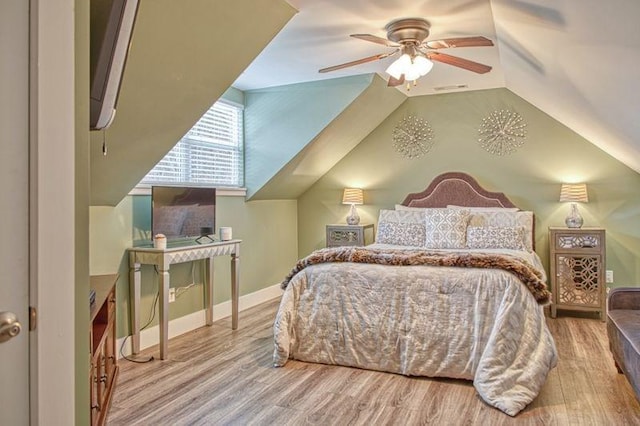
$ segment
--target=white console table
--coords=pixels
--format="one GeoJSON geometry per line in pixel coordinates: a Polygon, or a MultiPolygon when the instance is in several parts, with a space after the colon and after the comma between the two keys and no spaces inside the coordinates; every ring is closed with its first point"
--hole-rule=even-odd
{"type": "Polygon", "coordinates": [[[164,249],[156,249],[152,247],[133,247],[128,249],[129,253],[131,304],[132,347],[133,354],[138,354],[140,350],[140,304],[141,264],[155,265],[159,275],[159,299],[160,359],[166,359],[168,352],[168,302],[170,283],[169,269],[172,264],[208,259],[205,268],[205,291],[206,325],[213,325],[213,259],[218,256],[231,255],[231,290],[232,312],[232,329],[237,329],[238,323],[239,275],[239,254],[241,240],[230,240],[228,241],[219,241],[203,244],[181,245],[164,249]]]}

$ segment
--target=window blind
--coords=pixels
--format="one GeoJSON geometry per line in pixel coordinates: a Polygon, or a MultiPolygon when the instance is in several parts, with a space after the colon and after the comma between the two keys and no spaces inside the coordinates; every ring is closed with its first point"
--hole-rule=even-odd
{"type": "Polygon", "coordinates": [[[237,187],[243,187],[243,110],[241,106],[222,101],[218,101],[211,107],[174,147],[142,180],[141,184],[196,184],[237,187]]]}

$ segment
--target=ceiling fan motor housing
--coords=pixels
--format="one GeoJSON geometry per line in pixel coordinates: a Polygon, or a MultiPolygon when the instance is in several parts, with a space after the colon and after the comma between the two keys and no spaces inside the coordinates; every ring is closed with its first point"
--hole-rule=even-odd
{"type": "Polygon", "coordinates": [[[429,35],[429,30],[430,26],[429,22],[424,19],[418,18],[402,18],[390,22],[384,27],[387,31],[387,38],[394,42],[403,44],[406,43],[414,43],[417,45],[421,44],[429,35]]]}

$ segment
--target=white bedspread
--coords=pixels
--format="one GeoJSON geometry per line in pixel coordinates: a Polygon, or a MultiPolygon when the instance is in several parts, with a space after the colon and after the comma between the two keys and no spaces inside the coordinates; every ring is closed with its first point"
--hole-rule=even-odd
{"type": "MultiPolygon", "coordinates": [[[[399,266],[347,263],[325,263],[308,266],[292,278],[283,295],[274,326],[274,365],[283,366],[290,357],[303,361],[350,366],[416,376],[447,377],[473,380],[474,386],[484,401],[513,417],[537,396],[551,368],[556,365],[557,354],[554,342],[546,324],[542,308],[527,289],[514,275],[501,270],[469,268],[422,266],[399,266]]],[[[536,255],[523,253],[535,265],[541,265],[536,255]]]]}

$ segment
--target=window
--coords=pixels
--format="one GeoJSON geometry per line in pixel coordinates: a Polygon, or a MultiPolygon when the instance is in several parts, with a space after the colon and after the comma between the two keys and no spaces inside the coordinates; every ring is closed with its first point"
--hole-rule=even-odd
{"type": "Polygon", "coordinates": [[[141,181],[142,185],[161,184],[174,184],[207,185],[227,187],[243,187],[243,108],[239,105],[221,100],[213,105],[174,147],[141,181]]]}

